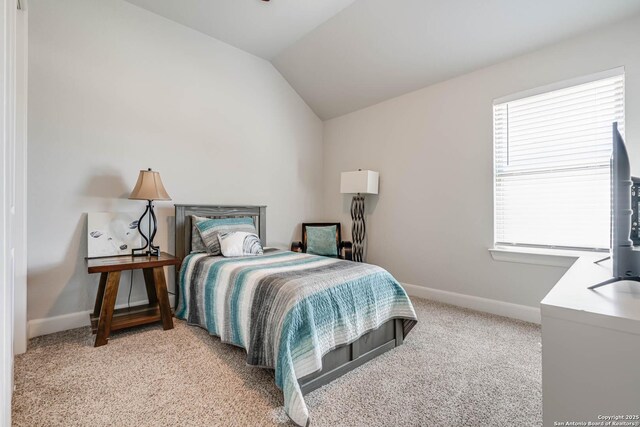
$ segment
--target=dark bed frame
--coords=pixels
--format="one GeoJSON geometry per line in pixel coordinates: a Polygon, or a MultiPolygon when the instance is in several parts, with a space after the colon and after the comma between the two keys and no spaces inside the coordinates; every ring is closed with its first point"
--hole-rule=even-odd
{"type": "MultiPolygon", "coordinates": [[[[378,328],[367,333],[352,343],[340,346],[327,353],[323,358],[321,370],[306,376],[298,380],[304,395],[329,383],[337,378],[371,360],[385,352],[402,344],[404,339],[403,324],[401,319],[392,319],[382,325],[378,328]]],[[[211,218],[252,217],[262,243],[266,246],[266,206],[233,206],[211,205],[195,205],[175,204],[175,233],[176,255],[181,261],[190,253],[191,245],[192,215],[211,218]]],[[[176,307],[178,303],[179,291],[179,268],[176,268],[176,307]]]]}

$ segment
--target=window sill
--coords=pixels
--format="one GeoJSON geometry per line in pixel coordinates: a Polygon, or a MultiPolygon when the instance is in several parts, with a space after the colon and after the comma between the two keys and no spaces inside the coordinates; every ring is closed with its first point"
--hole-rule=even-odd
{"type": "MultiPolygon", "coordinates": [[[[587,255],[600,254],[592,251],[576,251],[557,249],[535,248],[512,247],[506,246],[498,246],[488,249],[494,261],[498,261],[551,266],[569,268],[581,256],[587,255]]],[[[603,252],[602,255],[604,257],[608,255],[603,252]]]]}

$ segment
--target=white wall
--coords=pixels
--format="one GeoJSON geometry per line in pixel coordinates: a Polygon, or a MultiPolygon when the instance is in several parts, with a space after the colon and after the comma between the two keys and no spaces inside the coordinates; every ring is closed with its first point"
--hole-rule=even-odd
{"type": "Polygon", "coordinates": [[[564,272],[563,268],[492,261],[488,250],[493,244],[492,169],[492,101],[496,98],[559,81],[621,66],[626,66],[626,138],[637,175],[640,165],[640,18],[636,17],[629,21],[389,100],[365,109],[324,122],[324,184],[325,218],[339,219],[346,225],[350,224],[349,207],[350,197],[339,193],[339,172],[360,168],[380,171],[380,195],[367,197],[368,261],[384,266],[402,282],[453,292],[535,307],[564,272]]]}
{"type": "MultiPolygon", "coordinates": [[[[35,0],[30,4],[29,41],[29,80],[28,317],[33,320],[89,310],[95,295],[98,277],[86,274],[86,211],[126,211],[143,213],[144,202],[126,200],[140,169],[151,167],[161,173],[165,186],[175,203],[267,204],[268,245],[289,245],[301,221],[312,219],[322,206],[322,123],[270,63],[125,2],[116,0],[35,0]]],[[[156,240],[163,250],[173,251],[173,202],[158,202],[159,230],[156,240]]],[[[138,271],[132,301],[144,299],[144,288],[138,271]]],[[[125,274],[117,304],[126,302],[128,283],[125,274]]]]}

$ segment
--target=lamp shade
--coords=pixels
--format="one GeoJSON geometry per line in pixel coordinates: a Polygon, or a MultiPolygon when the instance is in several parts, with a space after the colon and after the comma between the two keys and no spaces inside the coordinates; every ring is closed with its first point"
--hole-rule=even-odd
{"type": "Polygon", "coordinates": [[[356,194],[356,193],[367,194],[378,194],[379,173],[374,171],[366,170],[358,170],[360,171],[342,172],[341,175],[341,187],[340,189],[341,193],[356,194]]]}
{"type": "Polygon", "coordinates": [[[141,170],[136,184],[129,198],[129,199],[140,200],[171,200],[163,185],[160,175],[157,171],[153,171],[149,169],[147,170],[141,170]]]}

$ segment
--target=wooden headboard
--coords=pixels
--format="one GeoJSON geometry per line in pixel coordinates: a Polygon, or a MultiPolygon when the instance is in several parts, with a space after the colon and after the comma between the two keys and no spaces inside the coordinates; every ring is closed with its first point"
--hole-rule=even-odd
{"type": "Polygon", "coordinates": [[[176,256],[181,260],[191,252],[192,215],[203,217],[214,218],[252,217],[262,244],[266,246],[266,206],[242,206],[220,205],[195,205],[175,204],[175,238],[176,256]]]}

